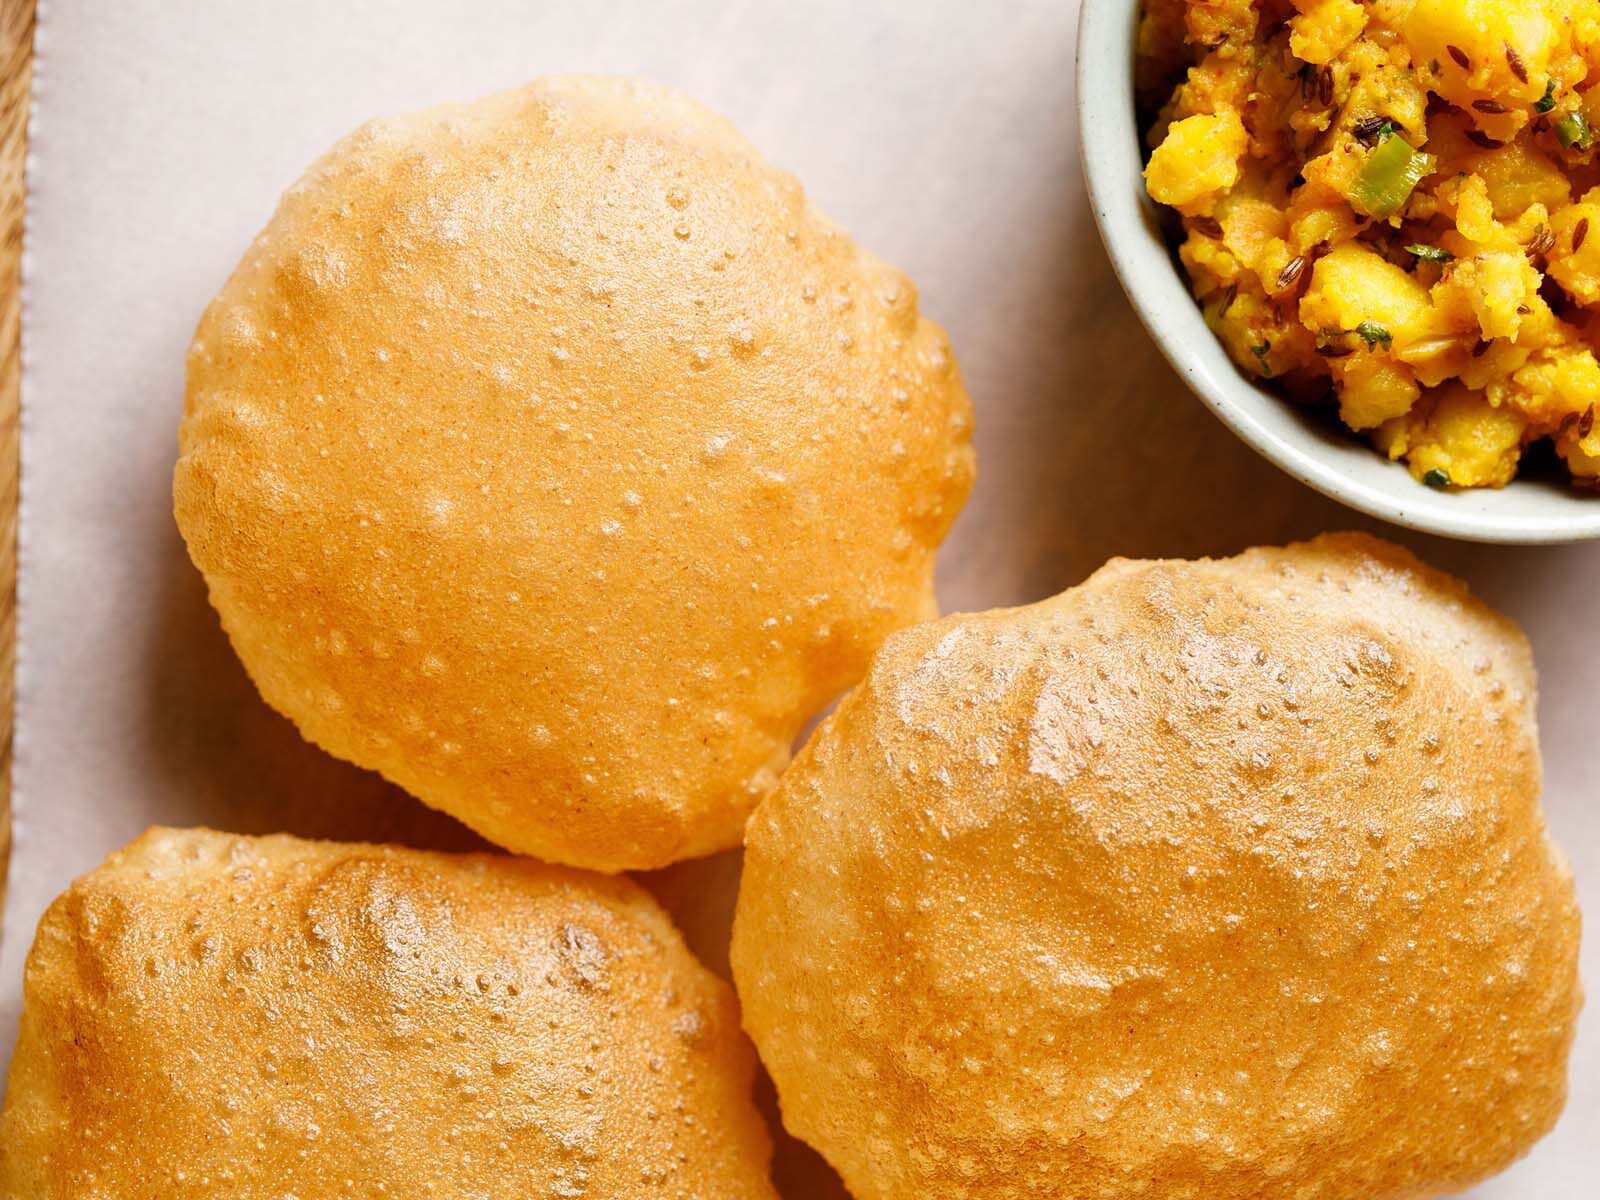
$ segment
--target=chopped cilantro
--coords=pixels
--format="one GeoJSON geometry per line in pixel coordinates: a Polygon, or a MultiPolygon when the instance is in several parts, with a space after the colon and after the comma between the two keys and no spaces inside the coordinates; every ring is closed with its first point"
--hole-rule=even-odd
{"type": "Polygon", "coordinates": [[[1406,250],[1420,260],[1440,264],[1445,264],[1455,260],[1455,255],[1442,248],[1419,243],[1406,245],[1406,250]]]}
{"type": "Polygon", "coordinates": [[[1432,468],[1424,474],[1422,481],[1426,486],[1435,490],[1443,490],[1452,486],[1452,480],[1448,473],[1438,468],[1432,468]]]}
{"type": "Polygon", "coordinates": [[[1547,83],[1546,89],[1542,98],[1533,104],[1534,111],[1542,114],[1551,112],[1555,105],[1556,82],[1552,77],[1547,83]]]}
{"type": "Polygon", "coordinates": [[[1370,321],[1362,321],[1356,328],[1354,332],[1364,341],[1369,349],[1381,344],[1386,350],[1392,345],[1393,337],[1392,333],[1382,326],[1370,321]]]}

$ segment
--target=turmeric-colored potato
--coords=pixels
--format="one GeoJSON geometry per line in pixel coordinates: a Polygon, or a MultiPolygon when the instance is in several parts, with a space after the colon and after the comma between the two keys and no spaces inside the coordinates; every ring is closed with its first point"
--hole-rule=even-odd
{"type": "Polygon", "coordinates": [[[1404,330],[1429,306],[1428,293],[1413,277],[1358,242],[1349,242],[1336,248],[1318,260],[1313,270],[1311,286],[1300,305],[1300,316],[1307,328],[1353,330],[1364,322],[1373,322],[1392,334],[1404,330]]]}
{"type": "Polygon", "coordinates": [[[1548,273],[1578,304],[1591,308],[1600,307],[1600,194],[1591,193],[1580,203],[1563,208],[1551,217],[1551,230],[1557,237],[1557,253],[1552,256],[1548,273]]]}
{"type": "Polygon", "coordinates": [[[1323,64],[1333,61],[1358,37],[1366,23],[1366,10],[1355,0],[1296,0],[1295,6],[1299,13],[1288,22],[1292,31],[1290,46],[1296,56],[1310,63],[1323,64]]]}
{"type": "Polygon", "coordinates": [[[1357,354],[1334,360],[1334,376],[1339,384],[1340,415],[1345,424],[1356,430],[1372,429],[1409,411],[1418,398],[1420,390],[1410,369],[1404,364],[1376,354],[1357,354]]]}
{"type": "Polygon", "coordinates": [[[1482,152],[1472,160],[1472,172],[1483,178],[1496,218],[1502,221],[1514,220],[1537,203],[1549,211],[1565,206],[1571,198],[1572,181],[1554,160],[1529,141],[1519,139],[1496,150],[1482,152]]]}
{"type": "Polygon", "coordinates": [[[1590,365],[1600,344],[1580,311],[1600,306],[1600,197],[1583,196],[1600,166],[1600,0],[1273,0],[1246,19],[1231,0],[1163,0],[1148,7],[1141,31],[1143,96],[1163,77],[1174,89],[1151,121],[1150,195],[1182,213],[1185,229],[1179,254],[1209,323],[1240,369],[1257,377],[1290,379],[1301,397],[1325,380],[1344,422],[1431,483],[1497,487],[1510,481],[1528,444],[1551,437],[1578,477],[1591,477],[1575,421],[1592,407],[1590,365]]]}
{"type": "Polygon", "coordinates": [[[1247,136],[1243,125],[1236,114],[1229,113],[1219,116],[1196,115],[1173,124],[1152,157],[1146,172],[1147,183],[1152,195],[1161,202],[1181,208],[1195,207],[1214,198],[1232,186],[1239,178],[1239,159],[1247,147],[1247,136]]]}
{"type": "Polygon", "coordinates": [[[1540,97],[1558,42],[1558,26],[1562,12],[1570,6],[1560,0],[1415,0],[1399,29],[1413,64],[1426,69],[1435,92],[1465,110],[1485,100],[1502,103],[1508,111],[1503,115],[1522,126],[1532,119],[1531,104],[1540,97]]]}
{"type": "Polygon", "coordinates": [[[1483,394],[1473,392],[1458,383],[1434,391],[1426,403],[1410,412],[1404,443],[1411,471],[1418,479],[1427,480],[1437,472],[1438,486],[1472,487],[1503,486],[1515,475],[1527,419],[1517,409],[1492,404],[1483,394]]]}
{"type": "Polygon", "coordinates": [[[1557,437],[1557,449],[1576,478],[1588,486],[1600,486],[1600,424],[1595,421],[1591,415],[1567,428],[1557,437]]]}

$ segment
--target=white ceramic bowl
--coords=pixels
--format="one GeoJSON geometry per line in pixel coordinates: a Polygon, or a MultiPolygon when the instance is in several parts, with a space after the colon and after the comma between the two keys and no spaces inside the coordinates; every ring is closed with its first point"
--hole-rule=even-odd
{"type": "Polygon", "coordinates": [[[1093,211],[1117,274],[1139,315],[1166,357],[1215,414],[1252,447],[1299,480],[1354,508],[1404,526],[1453,537],[1486,542],[1555,543],[1600,537],[1600,496],[1578,492],[1559,482],[1520,480],[1501,490],[1433,491],[1415,481],[1402,465],[1389,462],[1356,435],[1310,416],[1275,393],[1255,385],[1234,366],[1206,324],[1163,237],[1156,208],[1143,189],[1141,142],[1134,109],[1133,68],[1139,0],[1083,0],[1078,42],[1077,107],[1083,164],[1093,211]]]}

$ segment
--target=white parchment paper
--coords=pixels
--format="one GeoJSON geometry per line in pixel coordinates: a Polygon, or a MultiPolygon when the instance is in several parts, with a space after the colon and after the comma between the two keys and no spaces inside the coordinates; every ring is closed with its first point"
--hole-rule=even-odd
{"type": "MultiPolygon", "coordinates": [[[[682,87],[731,116],[771,159],[796,171],[825,210],[918,281],[926,308],[948,326],[977,403],[980,483],[940,566],[944,606],[967,609],[1035,600],[1076,582],[1111,555],[1198,555],[1365,523],[1259,462],[1201,408],[1160,361],[1119,292],[1089,219],[1076,157],[1071,75],[1076,7],[1070,0],[806,0],[489,0],[442,4],[434,0],[45,0],[39,37],[26,261],[21,617],[14,859],[0,955],[0,1066],[14,1041],[23,961],[38,915],[67,882],[152,822],[465,846],[472,836],[375,779],[317,753],[261,704],[223,639],[171,521],[169,487],[186,345],[199,314],[287,186],[334,139],[369,116],[476,96],[557,71],[639,72],[682,87]]],[[[1396,534],[1524,622],[1540,658],[1549,817],[1575,863],[1587,911],[1600,916],[1600,548],[1485,549],[1396,534]]],[[[1588,1200],[1600,1192],[1600,1012],[1589,1012],[1578,1038],[1568,1115],[1527,1160],[1474,1196],[1588,1200]]],[[[655,879],[708,959],[721,963],[738,856],[723,856],[655,879]]],[[[811,1156],[785,1142],[776,1171],[791,1200],[839,1195],[811,1156]]],[[[1583,953],[1587,979],[1600,981],[1600,930],[1583,953]]]]}

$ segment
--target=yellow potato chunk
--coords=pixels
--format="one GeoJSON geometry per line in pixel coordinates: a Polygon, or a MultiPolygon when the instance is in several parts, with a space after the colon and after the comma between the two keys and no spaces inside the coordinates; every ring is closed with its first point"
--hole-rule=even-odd
{"type": "MultiPolygon", "coordinates": [[[[1541,96],[1557,40],[1557,23],[1551,14],[1548,0],[1418,0],[1400,30],[1417,64],[1440,64],[1433,90],[1466,110],[1480,99],[1535,101],[1541,96]]],[[[1525,124],[1529,113],[1524,106],[1514,113],[1517,124],[1525,124]]]]}
{"type": "Polygon", "coordinates": [[[1333,61],[1361,34],[1367,20],[1364,8],[1353,0],[1295,0],[1300,15],[1290,19],[1291,49],[1296,56],[1308,62],[1321,65],[1333,61]]]}
{"type": "Polygon", "coordinates": [[[1581,412],[1600,403],[1600,362],[1593,351],[1587,349],[1575,352],[1562,358],[1556,371],[1554,381],[1555,394],[1575,412],[1581,412]]]}
{"type": "Polygon", "coordinates": [[[1289,211],[1292,244],[1300,251],[1304,252],[1319,245],[1333,245],[1352,239],[1358,227],[1354,214],[1346,205],[1320,204],[1314,207],[1300,208],[1298,204],[1289,211]]]}
{"type": "Polygon", "coordinates": [[[1483,179],[1496,219],[1503,221],[1516,219],[1536,204],[1553,211],[1568,204],[1571,198],[1571,182],[1550,157],[1522,139],[1478,156],[1473,171],[1483,179]]]}
{"type": "Polygon", "coordinates": [[[1551,230],[1557,237],[1558,252],[1551,255],[1547,272],[1569,296],[1585,307],[1600,305],[1600,202],[1588,199],[1555,212],[1551,220],[1551,230]]]}
{"type": "Polygon", "coordinates": [[[1406,457],[1412,474],[1421,481],[1432,471],[1442,471],[1453,487],[1504,487],[1515,476],[1527,423],[1522,414],[1506,406],[1493,406],[1484,396],[1455,383],[1435,391],[1431,405],[1412,414],[1413,426],[1407,440],[1406,457]]]}
{"type": "Polygon", "coordinates": [[[1547,431],[1555,431],[1569,421],[1580,417],[1600,403],[1600,362],[1591,350],[1573,347],[1551,353],[1544,353],[1514,373],[1512,380],[1518,406],[1547,431]]]}
{"type": "Polygon", "coordinates": [[[1234,192],[1218,215],[1225,232],[1224,243],[1244,263],[1257,272],[1268,270],[1263,260],[1271,258],[1270,267],[1275,275],[1290,256],[1283,242],[1286,224],[1283,212],[1270,203],[1234,192]]]}
{"type": "Polygon", "coordinates": [[[1190,2],[1185,16],[1189,41],[1205,45],[1215,45],[1230,39],[1247,38],[1259,23],[1254,0],[1204,0],[1203,4],[1190,2]]]}
{"type": "Polygon", "coordinates": [[[1239,161],[1248,147],[1248,135],[1237,113],[1230,111],[1216,116],[1200,114],[1175,122],[1153,154],[1144,174],[1150,195],[1159,202],[1187,211],[1201,211],[1240,179],[1239,161]]]}
{"type": "Polygon", "coordinates": [[[1557,449],[1575,477],[1590,481],[1600,480],[1600,423],[1592,424],[1588,435],[1581,434],[1581,425],[1570,429],[1557,439],[1557,449]]]}
{"type": "Polygon", "coordinates": [[[1314,268],[1311,284],[1300,305],[1301,320],[1312,329],[1353,330],[1364,322],[1372,322],[1394,334],[1426,312],[1431,302],[1427,291],[1415,278],[1359,243],[1345,243],[1318,260],[1314,268]]]}
{"type": "Polygon", "coordinates": [[[1481,247],[1504,248],[1511,245],[1511,236],[1497,220],[1493,203],[1486,180],[1480,175],[1472,174],[1462,180],[1456,194],[1456,227],[1462,237],[1481,247]]]}
{"type": "Polygon", "coordinates": [[[1341,419],[1352,429],[1367,430],[1406,413],[1420,396],[1420,389],[1408,368],[1381,355],[1362,353],[1335,361],[1334,372],[1337,383],[1341,419]]]}
{"type": "Polygon", "coordinates": [[[1463,291],[1476,316],[1484,339],[1505,338],[1516,340],[1525,318],[1539,302],[1540,275],[1521,251],[1498,251],[1460,262],[1448,281],[1441,282],[1440,289],[1457,288],[1463,291]]]}

